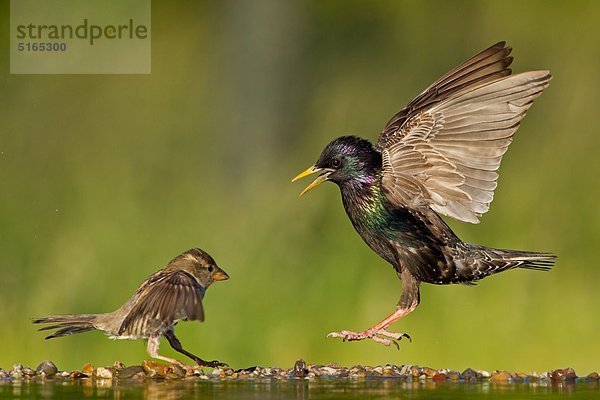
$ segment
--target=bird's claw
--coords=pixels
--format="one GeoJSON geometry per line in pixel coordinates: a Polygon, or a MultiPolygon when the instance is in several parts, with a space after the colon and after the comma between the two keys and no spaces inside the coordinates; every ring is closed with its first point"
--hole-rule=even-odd
{"type": "Polygon", "coordinates": [[[412,340],[410,336],[406,333],[402,332],[403,333],[390,332],[384,329],[381,330],[377,332],[377,334],[378,335],[384,336],[395,340],[400,340],[405,337],[408,341],[412,343],[412,340]]]}
{"type": "Polygon", "coordinates": [[[216,360],[210,361],[198,360],[197,362],[199,366],[203,367],[201,366],[212,368],[217,368],[228,367],[228,364],[220,362],[216,360]]]}
{"type": "Polygon", "coordinates": [[[378,343],[380,343],[386,346],[395,345],[398,350],[400,345],[396,342],[406,337],[411,343],[412,341],[409,335],[405,333],[400,333],[390,332],[384,329],[379,330],[369,330],[361,332],[355,332],[344,330],[337,332],[332,332],[327,335],[328,338],[340,338],[344,341],[357,341],[366,339],[370,339],[378,343]]]}

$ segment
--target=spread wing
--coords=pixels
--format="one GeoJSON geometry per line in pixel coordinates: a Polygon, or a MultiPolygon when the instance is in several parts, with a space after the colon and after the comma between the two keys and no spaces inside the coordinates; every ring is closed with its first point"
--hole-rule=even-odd
{"type": "Polygon", "coordinates": [[[192,275],[184,271],[178,271],[160,271],[144,282],[136,294],[134,302],[129,312],[125,318],[119,330],[119,335],[144,336],[143,332],[153,331],[158,332],[181,319],[204,321],[202,302],[205,290],[192,275]]]}
{"type": "Polygon", "coordinates": [[[380,152],[390,142],[398,139],[400,129],[407,119],[421,111],[454,95],[468,87],[492,81],[511,74],[510,65],[514,59],[510,55],[512,48],[506,46],[506,42],[499,42],[481,52],[452,70],[433,83],[403,109],[391,118],[384,128],[378,139],[376,147],[380,152]]]}
{"type": "Polygon", "coordinates": [[[511,61],[503,42],[485,50],[440,79],[418,97],[388,123],[380,136],[377,146],[383,157],[383,170],[382,185],[388,198],[395,204],[417,207],[425,205],[442,214],[467,222],[478,223],[481,215],[488,211],[497,183],[499,165],[522,119],[533,102],[548,85],[551,77],[548,71],[533,71],[511,76],[507,67],[511,61]]]}

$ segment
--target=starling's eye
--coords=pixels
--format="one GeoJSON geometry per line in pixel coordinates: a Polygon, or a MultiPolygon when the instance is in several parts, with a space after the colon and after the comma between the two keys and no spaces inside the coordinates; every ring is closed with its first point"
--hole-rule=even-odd
{"type": "Polygon", "coordinates": [[[341,160],[339,159],[333,159],[331,163],[332,167],[336,168],[340,167],[341,163],[341,160]]]}
{"type": "Polygon", "coordinates": [[[209,264],[208,270],[211,274],[213,272],[214,268],[211,264],[210,266],[209,264]]]}

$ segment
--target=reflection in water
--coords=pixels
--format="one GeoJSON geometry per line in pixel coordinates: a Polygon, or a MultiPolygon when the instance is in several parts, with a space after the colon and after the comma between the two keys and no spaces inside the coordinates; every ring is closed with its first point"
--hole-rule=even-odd
{"type": "Polygon", "coordinates": [[[533,395],[545,398],[596,399],[600,397],[598,382],[590,383],[545,385],[531,384],[450,383],[418,382],[404,382],[394,379],[386,379],[351,381],[310,381],[302,380],[280,381],[201,381],[195,380],[169,381],[123,382],[104,380],[81,379],[74,381],[24,381],[20,382],[0,381],[0,399],[47,399],[54,398],[67,399],[122,399],[169,400],[206,398],[217,399],[270,399],[275,400],[342,399],[376,399],[399,398],[422,399],[459,399],[476,396],[509,399],[520,399],[527,395],[533,395]]]}

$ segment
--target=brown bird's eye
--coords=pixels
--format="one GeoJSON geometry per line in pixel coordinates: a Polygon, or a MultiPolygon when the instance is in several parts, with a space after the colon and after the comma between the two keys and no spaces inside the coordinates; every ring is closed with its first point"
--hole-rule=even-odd
{"type": "Polygon", "coordinates": [[[332,167],[338,168],[339,166],[340,168],[341,163],[342,162],[338,159],[333,159],[331,163],[332,167]]]}
{"type": "Polygon", "coordinates": [[[215,268],[211,265],[209,265],[208,270],[208,271],[212,273],[214,269],[215,268]]]}

